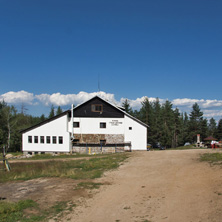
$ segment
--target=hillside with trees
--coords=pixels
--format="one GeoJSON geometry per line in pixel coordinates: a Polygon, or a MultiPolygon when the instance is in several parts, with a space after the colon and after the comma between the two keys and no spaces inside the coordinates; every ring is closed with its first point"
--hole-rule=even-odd
{"type": "MultiPolygon", "coordinates": [[[[212,117],[209,121],[203,117],[203,113],[197,103],[194,104],[190,113],[180,113],[177,108],[173,108],[173,104],[168,100],[161,104],[158,98],[154,101],[150,102],[148,98],[145,98],[141,105],[140,110],[134,110],[131,108],[129,100],[123,101],[122,106],[129,114],[137,118],[148,125],[148,143],[155,144],[159,142],[164,146],[173,148],[184,145],[184,143],[188,142],[192,143],[196,142],[196,135],[200,134],[202,139],[208,136],[216,137],[218,140],[222,140],[222,119],[217,123],[212,117]]],[[[19,113],[14,106],[9,105],[3,101],[4,102],[0,102],[0,147],[5,146],[10,151],[21,151],[22,140],[20,131],[61,113],[63,112],[60,106],[56,110],[52,104],[48,117],[41,115],[39,118],[25,113],[25,108],[23,107],[19,113]]]]}
{"type": "Polygon", "coordinates": [[[139,111],[137,110],[132,111],[132,109],[128,100],[125,100],[122,105],[128,113],[145,123],[149,126],[148,131],[148,143],[153,144],[160,143],[168,148],[174,148],[179,146],[183,146],[186,142],[195,143],[197,138],[197,134],[200,134],[202,140],[208,136],[212,136],[217,138],[218,140],[222,140],[222,119],[216,124],[215,118],[211,118],[209,121],[203,117],[203,113],[197,103],[193,104],[191,112],[189,114],[185,113],[180,113],[177,108],[173,108],[173,104],[167,100],[161,105],[158,98],[154,101],[150,102],[148,98],[145,98],[139,111]]]}

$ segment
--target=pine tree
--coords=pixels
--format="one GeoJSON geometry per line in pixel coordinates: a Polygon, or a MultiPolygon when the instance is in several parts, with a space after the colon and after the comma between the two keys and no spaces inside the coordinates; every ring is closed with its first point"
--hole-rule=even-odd
{"type": "Polygon", "coordinates": [[[55,112],[54,107],[52,104],[51,108],[48,118],[51,118],[55,116],[55,112]]]}
{"type": "Polygon", "coordinates": [[[181,131],[181,122],[182,124],[180,114],[178,109],[176,108],[174,111],[174,123],[173,128],[172,143],[171,147],[174,148],[176,148],[177,147],[179,142],[180,142],[179,139],[179,135],[181,131]]]}
{"type": "Polygon", "coordinates": [[[192,110],[190,114],[189,129],[189,140],[193,142],[197,141],[196,140],[196,138],[197,134],[201,134],[202,132],[201,127],[202,129],[203,113],[200,109],[198,104],[196,103],[192,106],[192,110]]]}
{"type": "Polygon", "coordinates": [[[63,112],[60,106],[58,106],[56,113],[56,115],[58,115],[62,113],[63,112]]]}
{"type": "Polygon", "coordinates": [[[216,137],[218,140],[222,140],[222,119],[220,119],[218,123],[218,124],[216,132],[216,137]]]}
{"type": "Polygon", "coordinates": [[[150,103],[148,98],[146,97],[142,102],[142,106],[140,110],[140,120],[142,121],[149,126],[147,135],[147,139],[149,143],[154,143],[155,141],[154,142],[153,129],[154,129],[153,126],[154,119],[153,116],[153,111],[151,103],[150,103]]]}
{"type": "Polygon", "coordinates": [[[172,104],[171,102],[167,100],[163,105],[162,107],[163,125],[163,132],[161,140],[161,144],[167,147],[171,147],[172,143],[173,130],[174,122],[174,113],[172,109],[172,104]]]}
{"type": "Polygon", "coordinates": [[[214,118],[211,118],[209,122],[208,129],[209,127],[208,135],[209,133],[209,136],[215,137],[216,131],[217,130],[217,126],[216,122],[214,118]]]}
{"type": "Polygon", "coordinates": [[[161,135],[162,137],[163,124],[161,112],[161,106],[158,98],[156,98],[156,99],[152,104],[153,114],[153,118],[152,133],[153,143],[159,141],[160,141],[161,135]]]}
{"type": "Polygon", "coordinates": [[[134,113],[133,112],[133,111],[131,107],[128,99],[125,99],[122,103],[122,107],[126,110],[124,111],[130,114],[134,113]]]}

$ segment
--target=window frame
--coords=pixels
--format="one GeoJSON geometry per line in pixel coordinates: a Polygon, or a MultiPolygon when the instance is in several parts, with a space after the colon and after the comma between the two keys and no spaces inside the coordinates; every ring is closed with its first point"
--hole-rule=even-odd
{"type": "Polygon", "coordinates": [[[46,136],[46,144],[51,144],[51,137],[50,136],[46,136]]]}
{"type": "Polygon", "coordinates": [[[91,111],[94,112],[103,112],[103,104],[92,104],[91,107],[91,111]],[[99,107],[101,108],[97,110],[98,107],[99,107]]]}
{"type": "Polygon", "coordinates": [[[59,144],[63,144],[63,136],[59,136],[58,138],[58,142],[59,144]]]}
{"type": "Polygon", "coordinates": [[[45,143],[45,137],[44,136],[40,136],[40,143],[43,144],[45,143]]]}
{"type": "Polygon", "coordinates": [[[38,136],[34,136],[34,143],[37,144],[38,142],[38,136]]]}
{"type": "Polygon", "coordinates": [[[56,136],[52,136],[52,144],[57,144],[57,137],[56,136]]]}
{"type": "Polygon", "coordinates": [[[32,143],[32,136],[28,136],[28,143],[32,143]]]}
{"type": "Polygon", "coordinates": [[[106,127],[106,122],[100,122],[100,127],[101,129],[105,129],[106,127]]]}
{"type": "Polygon", "coordinates": [[[80,128],[80,122],[79,121],[75,121],[74,123],[73,121],[73,128],[80,128]]]}

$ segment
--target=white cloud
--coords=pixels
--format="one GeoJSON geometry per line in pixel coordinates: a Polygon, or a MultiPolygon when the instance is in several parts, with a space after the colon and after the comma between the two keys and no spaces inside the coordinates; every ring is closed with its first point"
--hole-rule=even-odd
{"type": "MultiPolygon", "coordinates": [[[[22,90],[22,91],[15,92],[11,91],[4,94],[0,95],[0,101],[4,100],[6,103],[13,104],[17,105],[23,103],[30,105],[34,105],[39,104],[39,105],[48,106],[52,104],[56,106],[68,106],[72,104],[78,105],[84,102],[97,95],[110,102],[119,106],[120,106],[126,98],[121,98],[118,102],[115,98],[115,95],[110,93],[102,92],[95,92],[89,93],[81,91],[77,94],[63,94],[59,93],[34,95],[34,94],[22,90]]],[[[222,115],[222,100],[210,100],[198,99],[182,98],[178,98],[171,101],[174,107],[176,107],[183,112],[189,113],[194,103],[198,103],[200,107],[204,114],[204,117],[209,118],[213,117],[219,119],[222,115]]],[[[141,104],[147,97],[151,103],[157,99],[153,97],[142,96],[138,98],[134,99],[127,98],[132,108],[138,110],[141,108],[141,104]]],[[[167,99],[159,99],[160,103],[164,103],[167,99]]]]}
{"type": "Polygon", "coordinates": [[[73,104],[77,105],[82,103],[97,95],[98,95],[104,99],[105,99],[113,103],[116,103],[116,101],[114,97],[114,94],[111,94],[103,92],[95,93],[97,92],[90,93],[84,92],[80,92],[77,94],[67,94],[55,93],[51,95],[49,94],[43,94],[37,95],[35,96],[37,100],[38,100],[42,103],[47,106],[51,104],[58,106],[63,106],[73,104]]]}
{"type": "Polygon", "coordinates": [[[22,91],[15,92],[11,91],[4,94],[0,95],[0,100],[3,101],[3,100],[7,103],[14,104],[18,104],[22,103],[31,104],[29,105],[33,104],[34,97],[33,93],[30,93],[22,90],[22,91]]]}
{"type": "Polygon", "coordinates": [[[222,108],[222,100],[209,100],[199,99],[201,100],[196,99],[192,99],[186,98],[181,99],[177,98],[179,99],[174,99],[172,102],[174,106],[185,106],[190,108],[192,107],[194,103],[199,103],[197,104],[201,107],[199,108],[208,108],[219,107],[221,106],[222,108]]]}

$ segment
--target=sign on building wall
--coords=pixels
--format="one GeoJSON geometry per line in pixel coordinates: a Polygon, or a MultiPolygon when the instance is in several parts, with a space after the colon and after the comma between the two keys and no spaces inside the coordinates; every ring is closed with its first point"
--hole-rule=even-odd
{"type": "Polygon", "coordinates": [[[118,126],[123,123],[117,120],[113,120],[110,122],[111,126],[118,126]]]}

